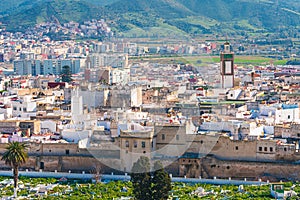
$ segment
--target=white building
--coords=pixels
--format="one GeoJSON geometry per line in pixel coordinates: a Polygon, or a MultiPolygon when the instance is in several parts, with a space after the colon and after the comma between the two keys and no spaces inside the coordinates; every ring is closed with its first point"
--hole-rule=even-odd
{"type": "Polygon", "coordinates": [[[27,118],[31,116],[35,116],[36,114],[37,103],[34,101],[32,101],[32,96],[30,95],[25,95],[27,96],[19,97],[21,98],[15,101],[12,101],[12,116],[15,117],[23,117],[27,118]]]}
{"type": "Polygon", "coordinates": [[[294,122],[298,123],[300,122],[299,113],[299,106],[297,105],[284,105],[284,104],[280,107],[282,108],[277,109],[275,113],[275,122],[276,124],[280,124],[290,122],[294,122]]]}
{"type": "MultiPolygon", "coordinates": [[[[93,108],[102,107],[106,105],[107,97],[109,91],[104,89],[102,90],[79,90],[78,92],[79,96],[82,96],[83,104],[87,106],[89,108],[93,108]]],[[[78,91],[72,91],[73,94],[71,95],[75,96],[75,93],[78,91]]]]}
{"type": "Polygon", "coordinates": [[[51,60],[20,60],[14,61],[14,70],[15,74],[20,75],[34,75],[32,76],[41,75],[46,75],[50,74],[61,75],[63,66],[69,66],[72,74],[75,74],[80,72],[80,60],[68,59],[53,59],[51,60]]]}
{"type": "Polygon", "coordinates": [[[128,68],[128,56],[127,54],[113,53],[92,53],[94,54],[90,54],[87,60],[86,64],[86,68],[93,68],[110,66],[114,68],[119,68],[121,69],[128,68]]]}

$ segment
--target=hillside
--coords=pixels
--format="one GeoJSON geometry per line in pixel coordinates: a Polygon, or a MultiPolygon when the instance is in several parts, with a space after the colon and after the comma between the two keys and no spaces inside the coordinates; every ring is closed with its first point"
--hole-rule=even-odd
{"type": "Polygon", "coordinates": [[[278,1],[278,4],[270,0],[166,0],[149,0],[145,1],[137,0],[48,0],[15,0],[15,5],[6,0],[2,0],[7,3],[0,10],[3,16],[0,21],[9,25],[8,30],[14,30],[19,27],[21,28],[51,19],[53,15],[62,22],[66,22],[71,20],[81,22],[88,19],[95,18],[103,18],[109,21],[111,26],[119,33],[123,33],[129,35],[154,35],[159,33],[163,35],[174,34],[180,34],[225,33],[229,33],[241,31],[247,31],[251,32],[260,31],[275,31],[280,27],[281,30],[300,25],[300,4],[295,0],[278,1]]]}

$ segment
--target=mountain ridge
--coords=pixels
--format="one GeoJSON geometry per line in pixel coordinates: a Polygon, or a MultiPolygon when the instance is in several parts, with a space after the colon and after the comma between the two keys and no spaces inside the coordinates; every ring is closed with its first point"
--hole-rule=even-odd
{"type": "MultiPolygon", "coordinates": [[[[275,1],[263,0],[159,0],[149,0],[145,1],[135,0],[84,0],[49,0],[45,1],[41,0],[16,0],[16,5],[10,9],[6,6],[0,12],[3,16],[0,21],[9,25],[8,30],[13,30],[17,27],[21,28],[33,25],[40,22],[49,20],[52,15],[62,22],[75,21],[81,22],[93,18],[103,18],[111,22],[111,25],[117,32],[124,33],[136,30],[147,32],[147,30],[167,27],[178,32],[182,31],[189,34],[216,33],[216,32],[253,31],[259,30],[270,31],[275,31],[279,28],[297,27],[300,22],[300,7],[295,0],[278,1],[277,5],[275,1]]],[[[8,0],[2,0],[8,2],[8,0]]]]}

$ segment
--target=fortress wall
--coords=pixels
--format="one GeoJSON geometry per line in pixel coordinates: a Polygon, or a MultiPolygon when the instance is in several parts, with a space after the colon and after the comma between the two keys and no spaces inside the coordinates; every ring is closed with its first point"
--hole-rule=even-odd
{"type": "Polygon", "coordinates": [[[61,171],[60,164],[60,158],[57,156],[44,156],[42,157],[36,157],[36,169],[41,169],[41,163],[45,163],[42,165],[44,165],[44,169],[42,170],[47,171],[52,171],[52,172],[56,170],[59,171],[61,171]]]}
{"type": "Polygon", "coordinates": [[[256,151],[257,145],[256,141],[235,141],[231,140],[227,137],[220,137],[213,149],[212,148],[211,154],[213,154],[221,158],[235,159],[240,160],[256,160],[256,151]]]}
{"type": "Polygon", "coordinates": [[[231,140],[227,137],[220,137],[204,135],[198,135],[194,138],[189,138],[192,139],[191,145],[187,151],[189,152],[205,154],[205,155],[209,154],[213,154],[220,158],[226,159],[249,160],[256,160],[256,149],[257,145],[256,141],[233,141],[231,140]]]}
{"type": "Polygon", "coordinates": [[[295,152],[295,150],[294,146],[288,145],[278,145],[277,147],[276,158],[274,159],[279,160],[292,161],[296,161],[300,160],[300,153],[295,152]]]}
{"type": "Polygon", "coordinates": [[[276,147],[276,143],[275,141],[263,140],[257,140],[256,143],[257,143],[256,152],[257,160],[260,161],[275,161],[276,159],[276,155],[277,151],[276,147]]]}
{"type": "Polygon", "coordinates": [[[155,126],[155,134],[157,134],[157,146],[163,146],[166,144],[171,144],[169,143],[176,144],[180,144],[184,139],[185,141],[186,131],[186,127],[184,126],[179,126],[173,125],[175,126],[155,126]],[[176,136],[177,135],[179,135],[179,139],[177,141],[176,136]],[[164,139],[163,137],[164,134],[164,139]]]}
{"type": "Polygon", "coordinates": [[[72,155],[77,154],[79,149],[78,148],[78,144],[64,143],[56,143],[54,144],[42,144],[43,155],[72,155]]]}
{"type": "MultiPolygon", "coordinates": [[[[29,169],[34,170],[35,168],[36,162],[36,158],[34,157],[29,157],[26,163],[21,165],[20,169],[21,168],[24,169],[29,169]]],[[[0,169],[11,169],[11,167],[10,166],[5,164],[5,162],[0,159],[0,169]]]]}
{"type": "Polygon", "coordinates": [[[113,159],[105,160],[103,163],[99,162],[99,160],[92,157],[62,157],[62,171],[66,171],[70,170],[73,172],[80,172],[84,171],[87,173],[91,173],[96,167],[100,167],[102,173],[106,173],[108,174],[112,172],[116,172],[119,170],[110,168],[113,166],[119,166],[120,164],[119,160],[113,159]]]}
{"type": "MultiPolygon", "coordinates": [[[[186,159],[183,161],[175,161],[166,166],[166,170],[174,176],[179,176],[195,177],[212,178],[214,177],[227,179],[230,177],[233,179],[242,179],[246,178],[249,180],[256,180],[261,179],[264,181],[268,180],[272,181],[287,180],[300,180],[300,165],[290,163],[270,162],[269,163],[263,162],[256,162],[220,160],[212,156],[208,156],[200,159],[186,159]]],[[[22,170],[28,169],[31,170],[39,170],[43,161],[44,165],[44,171],[54,172],[55,170],[67,172],[70,170],[73,172],[83,172],[90,173],[98,165],[99,161],[92,157],[62,156],[47,156],[39,157],[31,156],[26,164],[21,166],[22,170]]],[[[113,166],[119,165],[120,161],[116,159],[110,159],[111,164],[106,161],[101,164],[101,173],[109,174],[113,171],[116,175],[119,171],[108,166],[113,166]]],[[[0,169],[11,169],[11,167],[5,165],[3,161],[0,161],[0,169]]],[[[165,160],[161,160],[164,165],[168,162],[165,160]]],[[[118,173],[124,174],[124,172],[120,172],[118,173]]]]}
{"type": "Polygon", "coordinates": [[[209,176],[205,178],[211,178],[215,177],[222,178],[227,178],[231,177],[236,179],[238,178],[243,179],[245,178],[258,180],[260,177],[264,181],[268,180],[272,181],[287,180],[300,180],[300,167],[299,165],[284,163],[273,163],[251,162],[225,161],[221,161],[211,157],[206,158],[202,159],[201,165],[208,175],[209,176]]]}
{"type": "Polygon", "coordinates": [[[6,148],[8,144],[2,143],[0,143],[0,154],[3,154],[6,150],[6,148]]]}

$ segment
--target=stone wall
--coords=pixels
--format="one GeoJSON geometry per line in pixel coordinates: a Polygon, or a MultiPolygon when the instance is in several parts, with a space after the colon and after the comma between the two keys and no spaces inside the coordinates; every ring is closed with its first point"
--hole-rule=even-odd
{"type": "Polygon", "coordinates": [[[230,161],[222,161],[217,159],[213,157],[206,157],[201,160],[202,167],[206,173],[201,174],[207,178],[211,178],[215,177],[220,178],[227,178],[231,177],[237,179],[242,179],[247,178],[250,180],[256,180],[261,179],[264,181],[268,180],[272,181],[287,180],[300,180],[300,165],[296,164],[289,163],[259,162],[252,162],[230,161]]]}

